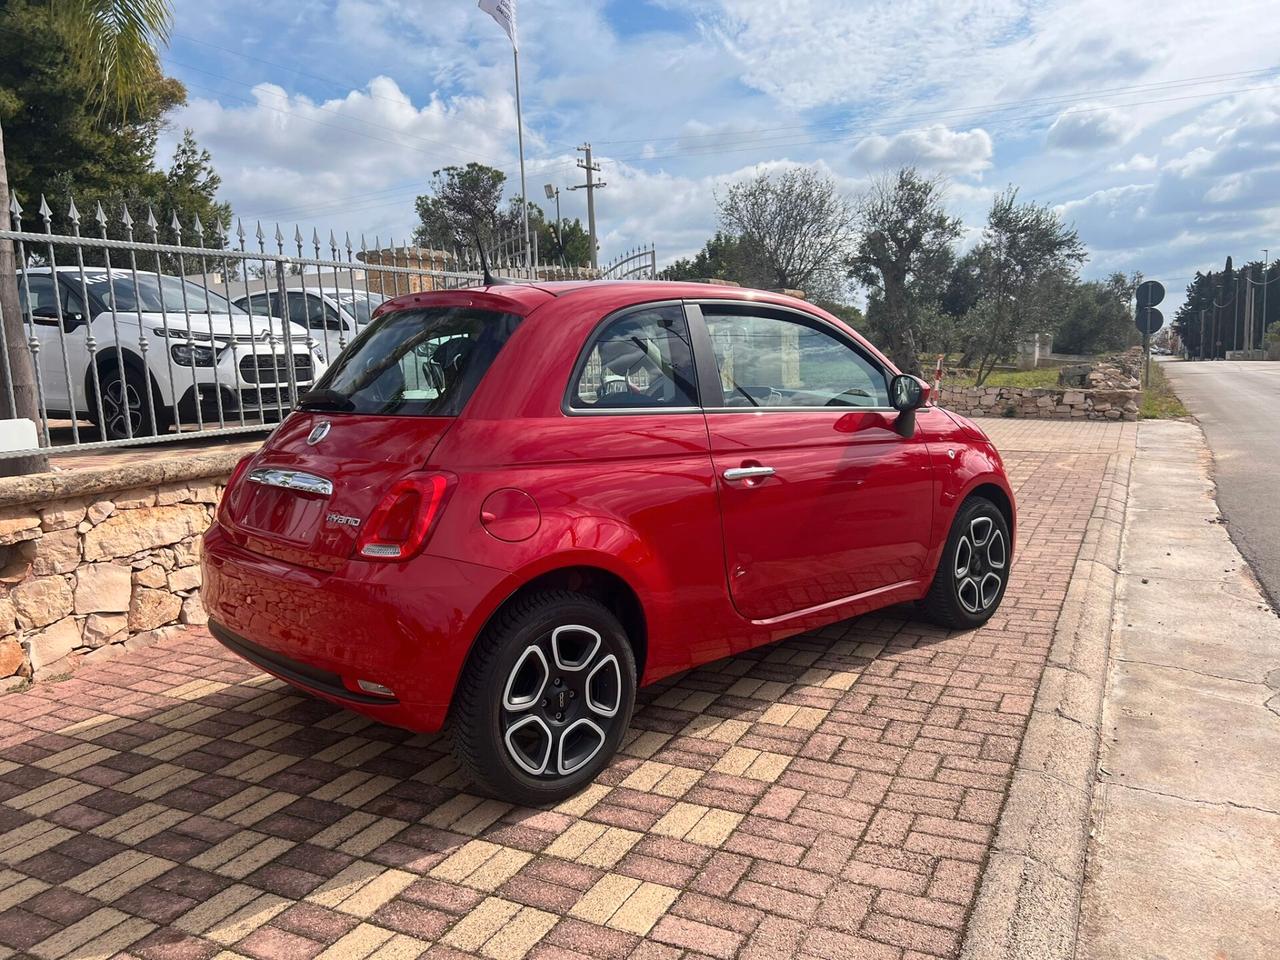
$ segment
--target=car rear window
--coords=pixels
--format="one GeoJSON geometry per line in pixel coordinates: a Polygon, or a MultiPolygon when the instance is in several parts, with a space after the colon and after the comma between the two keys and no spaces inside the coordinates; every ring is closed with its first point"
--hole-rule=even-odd
{"type": "Polygon", "coordinates": [[[311,393],[302,397],[302,406],[369,414],[420,416],[457,416],[520,321],[514,314],[465,307],[439,307],[389,313],[370,324],[343,351],[311,393]]]}

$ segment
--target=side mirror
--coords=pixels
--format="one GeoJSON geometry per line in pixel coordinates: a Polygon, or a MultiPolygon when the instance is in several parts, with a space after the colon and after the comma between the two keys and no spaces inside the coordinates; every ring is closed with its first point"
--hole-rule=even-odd
{"type": "Polygon", "coordinates": [[[894,428],[902,437],[911,437],[915,430],[915,411],[927,403],[932,389],[923,381],[911,375],[899,374],[889,383],[890,404],[899,412],[894,428]]]}
{"type": "Polygon", "coordinates": [[[908,412],[916,410],[927,403],[932,389],[920,379],[910,375],[900,374],[893,378],[890,384],[890,401],[892,406],[900,412],[908,412]]]}

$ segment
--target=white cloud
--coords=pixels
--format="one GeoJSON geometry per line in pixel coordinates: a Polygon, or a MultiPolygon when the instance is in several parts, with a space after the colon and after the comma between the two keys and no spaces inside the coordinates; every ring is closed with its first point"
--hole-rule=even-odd
{"type": "Polygon", "coordinates": [[[514,105],[509,98],[458,97],[448,101],[437,99],[415,107],[393,79],[376,76],[366,88],[326,102],[316,102],[266,83],[253,87],[251,104],[224,105],[209,99],[195,99],[176,112],[160,151],[162,156],[172,148],[169,143],[185,126],[194,129],[201,144],[208,149],[223,180],[223,194],[244,217],[320,223],[361,232],[404,230],[411,220],[413,195],[424,192],[432,170],[477,159],[504,168],[513,180],[514,105]]]}
{"type": "Polygon", "coordinates": [[[1083,104],[1070,107],[1059,115],[1050,127],[1046,136],[1047,145],[1057,149],[1075,152],[1087,152],[1118,145],[1126,140],[1131,129],[1129,120],[1121,111],[1096,104],[1083,104]]]}
{"type": "Polygon", "coordinates": [[[990,168],[994,151],[991,137],[985,130],[978,128],[966,131],[955,131],[941,124],[935,124],[924,129],[906,132],[890,137],[873,135],[859,142],[851,153],[851,159],[858,165],[875,168],[915,165],[927,170],[945,173],[974,174],[990,168]]]}
{"type": "Polygon", "coordinates": [[[1108,169],[1113,172],[1122,173],[1147,172],[1156,170],[1159,165],[1158,157],[1150,156],[1140,153],[1136,153],[1127,160],[1112,164],[1108,169]]]}

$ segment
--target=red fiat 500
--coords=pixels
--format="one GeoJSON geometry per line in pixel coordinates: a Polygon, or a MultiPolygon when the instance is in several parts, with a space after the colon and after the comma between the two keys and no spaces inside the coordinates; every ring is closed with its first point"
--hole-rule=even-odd
{"type": "Polygon", "coordinates": [[[810,304],[774,294],[697,283],[517,284],[407,296],[388,302],[263,446],[236,467],[204,545],[205,596],[215,637],[245,659],[300,688],[381,721],[423,732],[450,725],[458,757],[480,784],[510,800],[538,803],[565,797],[589,782],[614,754],[629,722],[637,685],[886,605],[917,600],[924,616],[951,627],[973,628],[991,617],[1006,588],[1013,542],[1014,500],[998,454],[979,426],[928,403],[928,386],[903,374],[847,325],[810,304]]]}

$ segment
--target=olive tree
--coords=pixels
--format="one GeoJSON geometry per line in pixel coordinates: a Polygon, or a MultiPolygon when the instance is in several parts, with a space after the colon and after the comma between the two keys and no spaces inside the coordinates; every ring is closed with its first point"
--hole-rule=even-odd
{"type": "Polygon", "coordinates": [[[798,289],[815,298],[836,295],[841,285],[840,266],[852,245],[855,235],[856,210],[832,179],[811,168],[795,168],[782,171],[762,173],[732,185],[717,199],[722,228],[737,239],[738,261],[753,285],[773,288],[798,289]]]}
{"type": "Polygon", "coordinates": [[[946,213],[944,181],[921,175],[914,167],[907,167],[874,180],[856,206],[857,246],[847,262],[850,275],[868,289],[870,303],[876,304],[877,332],[898,369],[918,376],[921,371],[919,357],[924,329],[938,319],[937,302],[954,258],[951,247],[960,234],[960,221],[946,213]]]}
{"type": "Polygon", "coordinates": [[[417,243],[444,249],[474,244],[482,257],[491,249],[499,228],[500,216],[499,210],[506,178],[502,171],[480,163],[470,162],[463,166],[448,166],[433,172],[432,194],[418,197],[415,204],[420,222],[413,237],[417,243]]]}
{"type": "Polygon", "coordinates": [[[978,304],[965,316],[972,340],[972,353],[977,362],[977,384],[982,385],[998,361],[1009,357],[1026,337],[1053,329],[1076,281],[1078,269],[1087,256],[1076,230],[1064,223],[1060,215],[1048,205],[1017,202],[1017,189],[1011,186],[994,199],[981,241],[975,251],[982,291],[978,304]]]}

